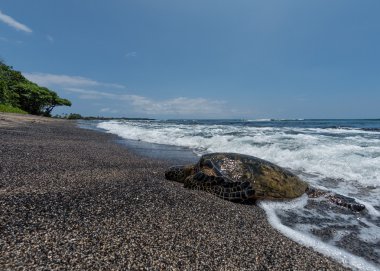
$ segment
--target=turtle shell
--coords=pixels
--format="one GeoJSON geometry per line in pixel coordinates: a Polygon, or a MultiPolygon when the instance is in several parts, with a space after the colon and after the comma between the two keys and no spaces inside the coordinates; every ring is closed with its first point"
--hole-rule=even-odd
{"type": "Polygon", "coordinates": [[[308,187],[307,183],[303,181],[290,171],[265,160],[255,157],[247,155],[232,153],[210,153],[202,156],[198,164],[198,169],[208,175],[221,175],[226,177],[233,181],[240,182],[248,181],[251,185],[255,192],[254,198],[261,199],[286,199],[299,197],[304,193],[308,187]],[[210,160],[213,167],[212,173],[210,173],[210,160]]]}

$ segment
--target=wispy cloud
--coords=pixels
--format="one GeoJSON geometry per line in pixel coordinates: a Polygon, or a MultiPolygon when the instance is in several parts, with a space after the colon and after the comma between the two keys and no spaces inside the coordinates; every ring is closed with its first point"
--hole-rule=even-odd
{"type": "Polygon", "coordinates": [[[74,93],[77,93],[79,98],[81,99],[92,100],[97,100],[106,98],[111,99],[116,98],[116,95],[114,94],[92,90],[83,89],[79,88],[69,87],[64,89],[66,90],[66,91],[74,93]]]}
{"type": "Polygon", "coordinates": [[[23,42],[24,41],[16,40],[9,39],[5,37],[0,37],[0,41],[3,42],[8,43],[12,43],[18,45],[23,44],[23,42]]]}
{"type": "Polygon", "coordinates": [[[92,100],[98,103],[97,107],[100,113],[120,114],[131,113],[135,113],[140,115],[159,116],[204,117],[215,117],[228,116],[237,113],[233,109],[226,105],[226,101],[206,99],[201,97],[195,98],[183,97],[179,97],[168,99],[155,99],[148,97],[131,93],[121,93],[114,89],[125,89],[124,85],[100,82],[89,78],[78,76],[61,75],[45,73],[23,73],[24,76],[30,80],[46,87],[59,87],[63,90],[70,93],[80,99],[88,101],[92,100]],[[115,92],[103,91],[104,88],[113,88],[115,92]]]}
{"type": "Polygon", "coordinates": [[[55,74],[43,73],[23,73],[24,76],[31,81],[37,83],[46,87],[52,87],[56,86],[65,87],[96,87],[100,86],[105,87],[122,88],[126,88],[122,84],[106,83],[100,82],[95,80],[79,76],[59,75],[55,74]]]}
{"type": "Polygon", "coordinates": [[[119,111],[120,110],[112,109],[107,107],[105,108],[101,108],[100,111],[102,113],[118,113],[119,111]]]}
{"type": "Polygon", "coordinates": [[[46,39],[51,43],[54,43],[54,38],[50,35],[46,35],[46,39]]]}
{"type": "Polygon", "coordinates": [[[8,15],[4,14],[0,9],[0,21],[2,21],[4,23],[17,30],[29,33],[31,33],[33,32],[32,29],[25,25],[17,21],[8,15]]]}
{"type": "Polygon", "coordinates": [[[137,52],[133,51],[134,52],[129,52],[125,54],[126,59],[127,58],[136,57],[137,56],[137,52]]]}
{"type": "Polygon", "coordinates": [[[227,112],[225,107],[226,101],[210,100],[203,98],[197,98],[179,97],[171,99],[161,100],[154,100],[144,96],[129,94],[118,94],[78,88],[66,88],[65,90],[70,92],[77,93],[79,99],[108,99],[121,102],[120,106],[125,106],[125,102],[131,105],[136,113],[141,113],[151,115],[179,115],[183,116],[198,115],[221,115],[227,112]]]}

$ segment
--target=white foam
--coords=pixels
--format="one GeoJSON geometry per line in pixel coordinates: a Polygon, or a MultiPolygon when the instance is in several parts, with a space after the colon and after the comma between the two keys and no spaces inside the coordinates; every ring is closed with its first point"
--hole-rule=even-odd
{"type": "MultiPolygon", "coordinates": [[[[380,212],[374,208],[374,206],[368,202],[360,200],[361,199],[354,199],[359,203],[365,205],[367,212],[368,210],[369,215],[370,215],[375,218],[379,218],[380,216],[380,212]]],[[[380,232],[379,230],[379,234],[380,236],[380,232]]]]}
{"type": "Polygon", "coordinates": [[[269,223],[283,234],[289,238],[303,245],[311,247],[315,250],[334,259],[344,265],[357,270],[372,271],[380,270],[378,267],[370,263],[359,257],[331,245],[325,243],[309,235],[302,232],[296,231],[282,224],[275,212],[276,209],[281,208],[289,208],[289,205],[293,207],[299,205],[299,203],[291,204],[288,201],[285,205],[281,203],[275,202],[269,202],[263,201],[259,204],[265,211],[268,217],[269,223]]]}
{"type": "Polygon", "coordinates": [[[246,120],[249,122],[267,122],[271,121],[271,119],[267,119],[263,118],[264,119],[254,119],[246,120]]]}
{"type": "Polygon", "coordinates": [[[313,230],[318,230],[324,227],[335,227],[343,224],[359,228],[358,237],[365,242],[372,235],[378,233],[380,212],[373,206],[380,206],[380,133],[355,129],[288,128],[268,127],[253,127],[226,125],[182,124],[159,122],[129,121],[110,121],[99,123],[98,127],[127,139],[138,140],[152,143],[172,145],[187,147],[195,151],[199,155],[210,152],[233,152],[242,153],[259,157],[301,173],[303,178],[314,186],[324,189],[326,187],[334,192],[353,197],[360,203],[366,206],[370,220],[361,220],[367,227],[359,226],[359,219],[354,216],[346,217],[326,210],[326,214],[301,212],[307,201],[304,196],[290,203],[262,203],[272,225],[294,240],[314,248],[322,253],[326,253],[344,264],[363,270],[376,270],[375,266],[332,245],[350,232],[343,230],[338,230],[329,244],[324,243],[307,233],[313,230]],[[291,212],[300,217],[316,217],[323,221],[328,221],[324,225],[296,224],[293,229],[281,224],[275,210],[291,212]]]}
{"type": "Polygon", "coordinates": [[[237,152],[257,156],[294,170],[303,171],[325,177],[348,180],[354,180],[364,186],[380,187],[380,140],[376,138],[370,138],[359,135],[368,132],[349,129],[331,129],[331,133],[348,133],[348,137],[339,137],[329,136],[325,134],[328,129],[306,128],[239,127],[226,125],[183,125],[153,122],[123,122],[112,121],[101,123],[97,126],[128,139],[140,140],[152,143],[175,145],[194,149],[200,154],[207,152],[237,152]]]}
{"type": "Polygon", "coordinates": [[[365,231],[361,231],[359,235],[360,238],[365,241],[369,243],[376,243],[380,241],[380,227],[377,226],[372,223],[365,218],[364,218],[360,220],[362,221],[361,222],[366,224],[368,227],[365,231]]]}

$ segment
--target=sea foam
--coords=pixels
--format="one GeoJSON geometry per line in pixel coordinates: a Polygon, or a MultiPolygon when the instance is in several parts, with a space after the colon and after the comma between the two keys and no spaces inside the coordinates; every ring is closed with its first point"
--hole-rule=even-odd
{"type": "Polygon", "coordinates": [[[313,186],[351,197],[366,206],[366,210],[362,215],[333,209],[322,200],[307,201],[304,197],[291,203],[283,203],[263,202],[261,205],[267,213],[270,224],[294,240],[317,250],[353,268],[363,270],[380,270],[380,241],[373,236],[380,236],[380,132],[353,128],[328,128],[314,127],[307,122],[305,126],[285,127],[265,126],[265,120],[261,120],[253,127],[250,122],[239,124],[234,123],[228,124],[212,123],[204,124],[195,122],[135,121],[111,121],[99,123],[98,127],[126,139],[152,143],[185,147],[199,155],[212,152],[233,152],[251,155],[276,163],[293,171],[313,186]],[[319,204],[326,207],[318,209],[319,204]]]}
{"type": "Polygon", "coordinates": [[[283,209],[302,208],[306,201],[307,196],[302,196],[301,200],[297,199],[292,202],[281,203],[275,202],[262,201],[260,205],[265,211],[268,217],[268,220],[271,225],[283,234],[294,241],[303,245],[310,247],[319,252],[334,259],[344,265],[350,267],[355,270],[374,271],[378,271],[379,267],[372,264],[362,258],[340,249],[335,246],[325,243],[304,231],[298,231],[291,228],[283,224],[279,218],[276,214],[276,210],[283,209]]]}
{"type": "Polygon", "coordinates": [[[337,129],[316,129],[257,127],[237,127],[225,125],[187,125],[145,122],[127,122],[111,121],[98,124],[98,127],[127,139],[146,141],[152,143],[172,145],[187,147],[199,154],[210,152],[235,152],[256,156],[295,170],[303,171],[325,177],[355,181],[362,185],[380,187],[380,138],[373,138],[364,136],[369,133],[364,131],[337,129]],[[347,134],[347,136],[333,136],[336,134],[347,134]]]}

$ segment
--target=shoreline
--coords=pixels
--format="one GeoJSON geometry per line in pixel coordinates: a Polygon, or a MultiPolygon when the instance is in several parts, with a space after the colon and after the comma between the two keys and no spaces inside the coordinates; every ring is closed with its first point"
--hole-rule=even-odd
{"type": "Polygon", "coordinates": [[[78,128],[74,122],[26,115],[0,113],[0,270],[25,269],[29,270],[63,268],[74,270],[97,270],[101,269],[124,270],[260,270],[351,270],[336,262],[283,236],[269,225],[264,211],[256,205],[243,205],[225,201],[205,192],[188,190],[178,183],[165,181],[163,173],[169,162],[137,155],[117,141],[118,137],[110,134],[78,128]]]}

